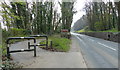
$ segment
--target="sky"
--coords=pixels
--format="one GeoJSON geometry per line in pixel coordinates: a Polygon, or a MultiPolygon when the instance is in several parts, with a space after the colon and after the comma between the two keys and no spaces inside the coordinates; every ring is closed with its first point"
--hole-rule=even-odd
{"type": "MultiPolygon", "coordinates": [[[[85,0],[76,0],[76,2],[74,8],[77,12],[78,13],[74,14],[73,18],[73,22],[71,26],[73,26],[75,22],[79,19],[81,18],[79,17],[83,17],[81,16],[85,14],[85,12],[81,11],[84,6],[84,4],[85,0]]],[[[58,4],[57,6],[56,9],[57,7],[59,14],[61,12],[60,7],[58,4]]],[[[2,24],[2,28],[6,28],[7,27],[2,24]]],[[[8,2],[6,0],[4,1],[8,2]]],[[[54,0],[56,1],[58,0],[54,0]]],[[[29,0],[27,0],[27,1],[28,1],[29,0]]],[[[59,1],[60,1],[61,0],[59,0],[59,1]]],[[[1,19],[1,16],[0,18],[1,19]]],[[[0,20],[1,21],[3,20],[0,20]]]]}
{"type": "Polygon", "coordinates": [[[73,21],[71,27],[73,26],[76,21],[82,17],[85,13],[83,10],[85,4],[85,0],[77,0],[74,7],[77,12],[77,13],[73,15],[73,21]]]}
{"type": "MultiPolygon", "coordinates": [[[[77,13],[73,15],[73,22],[72,22],[71,28],[74,24],[79,19],[86,13],[83,10],[86,1],[90,1],[90,0],[76,0],[76,2],[74,6],[74,8],[77,11],[77,13]]],[[[57,4],[56,9],[58,9],[58,11],[60,14],[61,10],[60,10],[60,7],[59,4],[56,3],[57,4]]],[[[5,26],[2,24],[2,28],[4,28],[5,26]]],[[[53,0],[57,2],[58,0],[53,0]]],[[[95,1],[100,1],[100,0],[95,0],[95,1]]],[[[27,1],[31,1],[31,0],[27,0],[27,1]]],[[[1,17],[0,17],[0,21],[1,21],[1,17]]],[[[5,1],[8,1],[8,0],[5,0],[5,1]]],[[[32,0],[32,1],[35,1],[35,0],[32,0]]],[[[107,0],[104,0],[104,1],[107,1],[107,0]]],[[[69,1],[71,1],[69,0],[69,1]]],[[[37,1],[38,1],[38,0],[37,1]]],[[[40,0],[41,1],[41,0],[40,0]]],[[[60,1],[60,0],[59,1],[60,1]]],[[[113,0],[112,1],[113,1],[113,0]]]]}
{"type": "MultiPolygon", "coordinates": [[[[73,15],[73,21],[71,27],[73,26],[76,21],[82,17],[85,13],[83,10],[85,3],[86,0],[76,0],[75,5],[74,3],[74,8],[76,12],[77,10],[77,13],[73,15]]],[[[58,10],[57,10],[59,14],[61,12],[59,4],[55,3],[57,4],[56,7],[58,10]]],[[[57,3],[57,0],[56,1],[57,3]]],[[[60,1],[61,0],[59,0],[59,1],[60,1]]]]}

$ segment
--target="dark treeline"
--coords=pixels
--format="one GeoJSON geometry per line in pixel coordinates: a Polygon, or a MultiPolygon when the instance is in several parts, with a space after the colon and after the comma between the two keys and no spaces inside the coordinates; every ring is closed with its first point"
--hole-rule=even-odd
{"type": "Polygon", "coordinates": [[[52,34],[58,32],[60,32],[61,29],[70,29],[73,17],[74,10],[73,12],[73,10],[74,2],[65,2],[57,3],[60,5],[61,9],[61,13],[59,13],[58,14],[57,9],[53,9],[55,8],[55,4],[54,2],[50,2],[44,1],[46,2],[10,2],[10,4],[5,3],[7,2],[2,2],[1,8],[2,6],[2,12],[1,10],[2,14],[3,21],[2,23],[6,26],[7,26],[8,31],[12,29],[12,28],[21,29],[25,29],[30,31],[32,35],[33,34],[52,34]]]}
{"type": "Polygon", "coordinates": [[[115,29],[120,31],[120,2],[110,2],[110,1],[106,3],[104,2],[87,2],[84,9],[85,9],[87,17],[89,21],[89,29],[93,31],[103,31],[108,30],[115,29]]]}

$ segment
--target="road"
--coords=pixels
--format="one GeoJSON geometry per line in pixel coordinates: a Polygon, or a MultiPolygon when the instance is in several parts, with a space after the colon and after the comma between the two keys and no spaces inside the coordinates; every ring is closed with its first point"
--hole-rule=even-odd
{"type": "Polygon", "coordinates": [[[113,42],[97,38],[91,37],[89,36],[76,33],[71,33],[72,35],[77,41],[76,43],[79,43],[79,46],[82,53],[84,59],[87,66],[87,68],[118,68],[118,43],[113,42]]]}

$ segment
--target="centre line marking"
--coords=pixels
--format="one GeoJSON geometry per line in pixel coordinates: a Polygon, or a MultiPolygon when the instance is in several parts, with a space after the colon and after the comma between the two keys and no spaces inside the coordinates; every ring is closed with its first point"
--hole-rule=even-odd
{"type": "Polygon", "coordinates": [[[99,42],[98,43],[98,44],[103,45],[105,47],[110,49],[114,51],[118,51],[117,50],[106,45],[99,42]]]}
{"type": "Polygon", "coordinates": [[[95,41],[91,39],[90,39],[88,40],[95,41]]]}

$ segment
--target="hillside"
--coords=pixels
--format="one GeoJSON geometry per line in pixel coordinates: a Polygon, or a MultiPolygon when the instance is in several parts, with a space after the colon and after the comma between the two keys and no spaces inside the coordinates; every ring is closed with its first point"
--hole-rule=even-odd
{"type": "Polygon", "coordinates": [[[74,27],[73,25],[72,30],[76,31],[80,30],[84,28],[88,25],[88,21],[86,16],[84,16],[78,20],[76,21],[78,22],[74,23],[74,27]]]}

